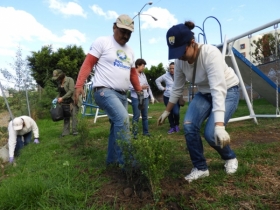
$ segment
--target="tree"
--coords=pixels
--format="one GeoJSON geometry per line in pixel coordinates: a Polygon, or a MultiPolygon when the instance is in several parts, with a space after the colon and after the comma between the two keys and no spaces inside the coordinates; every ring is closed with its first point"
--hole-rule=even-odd
{"type": "Polygon", "coordinates": [[[32,78],[30,69],[28,68],[27,61],[22,58],[22,51],[20,47],[19,46],[16,52],[16,58],[14,61],[14,63],[10,63],[11,68],[14,70],[15,74],[15,75],[10,71],[9,71],[6,69],[0,69],[0,71],[3,75],[10,83],[14,84],[14,86],[13,88],[18,90],[19,91],[27,89],[34,89],[35,86],[34,79],[32,78]]]}
{"type": "Polygon", "coordinates": [[[81,47],[73,46],[70,45],[65,48],[59,48],[55,53],[53,50],[51,45],[47,46],[42,46],[41,51],[35,52],[33,51],[31,56],[28,56],[27,59],[29,62],[29,66],[32,72],[32,76],[36,79],[35,80],[43,89],[47,81],[51,80],[53,70],[57,69],[61,69],[67,76],[71,77],[76,80],[80,68],[85,58],[85,53],[81,47]]]}
{"type": "Polygon", "coordinates": [[[6,105],[13,107],[17,114],[26,114],[26,111],[28,107],[28,112],[30,116],[30,106],[28,94],[27,90],[31,90],[35,88],[35,83],[31,75],[30,69],[28,68],[27,61],[22,58],[22,51],[20,47],[19,46],[16,52],[16,58],[14,62],[15,63],[10,63],[11,68],[15,71],[13,72],[9,71],[6,69],[0,69],[1,72],[10,84],[14,84],[14,85],[11,89],[10,87],[9,93],[13,93],[13,97],[10,101],[10,105],[6,105]]]}
{"type": "Polygon", "coordinates": [[[261,64],[276,60],[279,55],[280,52],[279,37],[280,34],[277,33],[276,38],[275,35],[270,33],[271,34],[266,34],[257,40],[253,40],[253,44],[252,42],[250,46],[255,48],[253,52],[251,52],[251,56],[253,57],[253,63],[258,65],[261,64]],[[277,54],[278,56],[276,56],[276,52],[277,50],[277,54]],[[277,47],[276,44],[276,40],[277,42],[277,47]]]}
{"type": "Polygon", "coordinates": [[[157,65],[159,66],[151,66],[150,70],[146,70],[148,69],[146,67],[145,74],[147,78],[147,82],[148,81],[154,95],[156,95],[162,92],[157,88],[155,80],[160,76],[164,74],[167,70],[164,68],[162,63],[161,63],[159,64],[157,65]]]}

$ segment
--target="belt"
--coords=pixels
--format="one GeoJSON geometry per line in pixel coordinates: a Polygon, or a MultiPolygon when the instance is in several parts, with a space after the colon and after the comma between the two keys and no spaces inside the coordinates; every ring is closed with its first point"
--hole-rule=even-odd
{"type": "Polygon", "coordinates": [[[98,87],[94,87],[94,92],[95,92],[99,90],[104,88],[112,90],[120,94],[125,95],[127,94],[126,91],[122,91],[116,90],[115,89],[102,86],[98,87]]]}

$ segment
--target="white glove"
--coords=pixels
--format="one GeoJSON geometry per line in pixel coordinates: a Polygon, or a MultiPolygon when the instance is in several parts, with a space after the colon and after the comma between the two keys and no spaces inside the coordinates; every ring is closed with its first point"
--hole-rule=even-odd
{"type": "Polygon", "coordinates": [[[163,124],[166,118],[169,116],[170,112],[169,112],[165,110],[162,115],[158,118],[157,124],[158,126],[163,124]]]}
{"type": "Polygon", "coordinates": [[[154,98],[151,98],[151,103],[154,104],[155,100],[154,98]]]}
{"type": "Polygon", "coordinates": [[[222,148],[230,143],[230,137],[226,130],[225,131],[225,126],[215,126],[215,134],[214,132],[215,139],[215,143],[216,145],[221,147],[222,148]]]}

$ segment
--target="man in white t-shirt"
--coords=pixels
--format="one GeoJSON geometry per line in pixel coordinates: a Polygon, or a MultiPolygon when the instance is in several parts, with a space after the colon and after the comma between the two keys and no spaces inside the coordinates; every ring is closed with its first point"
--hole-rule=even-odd
{"type": "Polygon", "coordinates": [[[94,95],[95,101],[99,107],[105,111],[109,118],[111,125],[109,138],[108,142],[107,165],[112,164],[124,164],[121,148],[117,144],[116,140],[121,140],[128,141],[129,137],[129,118],[127,110],[127,97],[126,93],[131,82],[134,88],[139,93],[143,91],[140,85],[134,63],[134,52],[126,43],[129,41],[131,34],[134,30],[134,22],[128,15],[120,15],[113,25],[113,36],[99,37],[93,42],[80,70],[75,87],[76,89],[76,93],[75,102],[79,95],[83,94],[83,86],[94,65],[95,67],[95,74],[93,79],[94,95]]]}

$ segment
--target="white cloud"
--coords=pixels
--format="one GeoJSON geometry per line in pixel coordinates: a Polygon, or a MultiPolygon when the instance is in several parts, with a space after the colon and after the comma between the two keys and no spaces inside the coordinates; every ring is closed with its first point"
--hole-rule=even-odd
{"type": "Polygon", "coordinates": [[[0,26],[1,30],[0,37],[0,54],[5,56],[10,55],[14,55],[17,48],[20,43],[22,49],[30,49],[32,44],[32,43],[47,44],[62,44],[66,45],[73,44],[80,44],[86,42],[86,36],[82,33],[77,30],[73,29],[65,29],[62,31],[62,35],[57,35],[47,28],[46,28],[36,20],[33,16],[26,12],[21,10],[16,10],[12,7],[0,7],[0,26]]]}
{"type": "Polygon", "coordinates": [[[142,26],[140,27],[144,29],[151,28],[156,28],[167,29],[174,25],[178,23],[178,21],[174,16],[174,15],[170,13],[167,9],[165,9],[158,7],[152,7],[147,10],[148,11],[141,12],[142,15],[140,15],[142,26]],[[156,22],[151,16],[155,17],[157,20],[156,22]]]}
{"type": "Polygon", "coordinates": [[[79,16],[86,17],[87,16],[82,7],[78,4],[74,2],[69,2],[65,3],[60,1],[61,0],[49,0],[49,8],[53,9],[53,10],[63,14],[67,16],[71,16],[71,15],[75,16],[79,16]]]}
{"type": "Polygon", "coordinates": [[[107,19],[116,19],[119,15],[114,11],[110,11],[110,10],[106,12],[104,12],[102,8],[101,8],[97,5],[93,5],[90,7],[94,13],[100,16],[102,16],[106,18],[107,19]]]}
{"type": "Polygon", "coordinates": [[[163,38],[151,38],[153,39],[149,39],[148,42],[151,44],[155,44],[160,42],[164,40],[163,38]]]}

